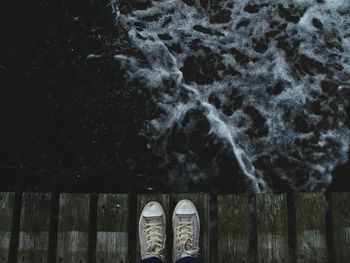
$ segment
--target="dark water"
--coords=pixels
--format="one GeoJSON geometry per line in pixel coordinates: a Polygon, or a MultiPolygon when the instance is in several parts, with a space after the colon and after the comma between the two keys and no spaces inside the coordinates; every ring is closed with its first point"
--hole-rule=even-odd
{"type": "Polygon", "coordinates": [[[204,3],[176,0],[168,1],[120,1],[111,3],[107,1],[41,1],[26,3],[19,8],[14,2],[1,16],[1,24],[5,30],[0,52],[1,102],[1,189],[96,191],[244,191],[333,190],[344,191],[350,188],[348,155],[349,143],[349,87],[350,57],[349,7],[344,4],[341,9],[334,1],[297,1],[292,6],[280,1],[273,1],[269,4],[234,4],[229,1],[219,1],[208,10],[204,3]]]}

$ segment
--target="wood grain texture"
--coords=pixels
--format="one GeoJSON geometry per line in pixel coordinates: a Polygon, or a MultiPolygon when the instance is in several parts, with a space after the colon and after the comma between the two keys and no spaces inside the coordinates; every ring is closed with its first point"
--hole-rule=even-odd
{"type": "Polygon", "coordinates": [[[324,195],[321,193],[295,193],[294,197],[296,225],[296,245],[295,252],[296,262],[301,263],[307,263],[311,262],[318,263],[328,262],[327,256],[326,233],[325,223],[326,201],[324,195]]]}
{"type": "MultiPolygon", "coordinates": [[[[151,194],[152,195],[138,195],[137,198],[137,222],[136,231],[137,235],[136,256],[136,262],[139,263],[141,258],[140,251],[140,246],[138,234],[138,228],[139,218],[142,211],[144,207],[148,202],[153,201],[159,202],[162,206],[166,214],[167,224],[171,224],[171,221],[169,215],[169,195],[163,194],[159,194],[155,195],[151,194]]],[[[167,251],[165,251],[166,256],[167,255],[167,251]]],[[[165,248],[168,249],[168,247],[165,248]]]]}
{"type": "Polygon", "coordinates": [[[1,215],[0,223],[0,263],[8,263],[9,259],[9,251],[10,247],[11,233],[13,222],[13,213],[14,207],[15,193],[8,193],[4,192],[6,193],[0,193],[0,217],[1,215]]]}
{"type": "Polygon", "coordinates": [[[24,193],[22,197],[22,204],[20,222],[20,228],[17,258],[17,262],[36,263],[47,263],[48,259],[49,238],[51,206],[51,194],[47,193],[24,193]]]}
{"type": "Polygon", "coordinates": [[[129,199],[127,194],[99,194],[97,204],[97,226],[96,249],[96,263],[124,263],[128,262],[128,232],[129,210],[129,199]]]}
{"type": "Polygon", "coordinates": [[[218,208],[217,212],[218,224],[218,263],[244,263],[248,262],[249,239],[248,232],[248,199],[246,195],[222,195],[218,197],[218,208]]]}
{"type": "Polygon", "coordinates": [[[276,195],[270,194],[258,194],[256,197],[256,209],[257,237],[257,252],[258,262],[271,263],[276,263],[289,262],[288,228],[287,215],[287,198],[285,194],[276,195]]]}
{"type": "Polygon", "coordinates": [[[209,208],[210,210],[209,195],[207,194],[178,194],[176,197],[177,201],[180,201],[182,199],[187,199],[192,201],[196,207],[197,208],[200,219],[200,241],[199,243],[200,247],[199,254],[199,258],[203,260],[205,262],[210,262],[210,246],[209,233],[210,225],[209,208]]]}
{"type": "Polygon", "coordinates": [[[76,194],[64,193],[60,195],[59,204],[58,238],[57,239],[57,258],[56,262],[73,263],[84,263],[88,262],[88,253],[89,231],[89,220],[90,198],[89,194],[76,194]]]}
{"type": "Polygon", "coordinates": [[[350,193],[332,193],[331,198],[331,211],[333,234],[333,240],[334,262],[337,263],[350,262],[350,193]]]}

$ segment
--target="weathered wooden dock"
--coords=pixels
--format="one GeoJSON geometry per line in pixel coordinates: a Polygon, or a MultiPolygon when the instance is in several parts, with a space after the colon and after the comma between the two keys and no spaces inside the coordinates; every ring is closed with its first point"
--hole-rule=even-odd
{"type": "MultiPolygon", "coordinates": [[[[0,193],[0,263],[13,263],[17,262],[34,263],[53,262],[76,263],[116,263],[139,262],[138,242],[136,234],[137,219],[143,206],[150,200],[157,200],[163,205],[168,215],[168,222],[177,200],[184,198],[191,199],[197,206],[201,219],[201,257],[206,262],[257,262],[261,263],[276,262],[350,262],[350,193],[333,193],[326,197],[321,193],[269,194],[261,194],[253,196],[241,195],[222,195],[216,196],[204,194],[151,195],[118,194],[26,193],[0,193]]],[[[171,253],[171,227],[168,223],[168,255],[171,253]]]]}

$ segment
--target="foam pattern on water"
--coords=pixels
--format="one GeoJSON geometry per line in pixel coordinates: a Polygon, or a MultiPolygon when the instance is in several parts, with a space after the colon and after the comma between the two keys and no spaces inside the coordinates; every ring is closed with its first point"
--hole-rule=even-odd
{"type": "Polygon", "coordinates": [[[331,181],[331,172],[339,165],[346,162],[350,135],[348,117],[350,86],[350,1],[343,0],[246,1],[214,1],[181,0],[121,1],[112,3],[117,15],[117,21],[127,30],[129,39],[136,51],[117,54],[116,58],[124,66],[130,81],[136,83],[135,88],[141,92],[145,89],[151,91],[152,99],[160,108],[159,118],[149,121],[147,130],[149,145],[162,160],[163,167],[175,162],[170,172],[175,177],[185,173],[194,177],[204,177],[208,176],[196,156],[211,150],[211,157],[203,157],[207,165],[213,166],[210,173],[221,172],[215,168],[219,151],[229,151],[240,166],[250,190],[257,192],[269,191],[279,187],[273,181],[284,182],[295,190],[324,190],[331,181]]]}

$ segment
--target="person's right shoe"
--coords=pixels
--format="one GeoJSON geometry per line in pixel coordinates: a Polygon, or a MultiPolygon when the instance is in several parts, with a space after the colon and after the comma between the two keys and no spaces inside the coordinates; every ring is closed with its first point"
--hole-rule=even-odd
{"type": "Polygon", "coordinates": [[[175,208],[172,219],[174,239],[173,242],[173,262],[175,262],[181,258],[190,256],[191,257],[198,257],[199,247],[200,225],[199,215],[196,208],[192,202],[188,200],[180,200],[175,208]]]}

